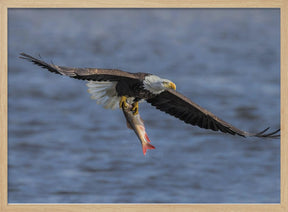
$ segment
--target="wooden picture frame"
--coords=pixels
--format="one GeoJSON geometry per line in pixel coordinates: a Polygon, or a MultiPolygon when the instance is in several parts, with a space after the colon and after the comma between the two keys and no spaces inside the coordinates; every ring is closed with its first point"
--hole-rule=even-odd
{"type": "Polygon", "coordinates": [[[288,1],[280,0],[272,0],[268,1],[262,0],[236,0],[232,1],[226,0],[190,0],[170,1],[166,0],[162,1],[116,0],[105,1],[93,0],[95,1],[87,0],[80,1],[74,0],[67,1],[59,0],[54,1],[42,0],[35,1],[7,0],[0,0],[1,14],[1,29],[0,46],[1,50],[0,54],[0,89],[1,93],[0,100],[0,121],[1,125],[0,160],[1,164],[0,175],[0,195],[1,211],[262,211],[288,211],[288,189],[287,182],[288,176],[287,172],[288,164],[288,158],[287,154],[288,150],[287,121],[288,120],[287,113],[288,103],[286,94],[288,93],[287,79],[288,73],[288,1]],[[280,8],[281,18],[281,114],[281,200],[280,204],[8,204],[8,182],[7,177],[8,167],[7,152],[8,146],[7,142],[8,128],[7,110],[8,106],[7,101],[7,88],[8,46],[7,42],[8,8],[96,8],[280,8]]]}

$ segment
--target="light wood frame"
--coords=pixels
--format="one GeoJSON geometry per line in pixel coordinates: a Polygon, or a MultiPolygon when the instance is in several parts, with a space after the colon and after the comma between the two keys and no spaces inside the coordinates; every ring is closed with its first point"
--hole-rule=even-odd
{"type": "Polygon", "coordinates": [[[263,212],[280,211],[288,211],[288,194],[287,196],[288,187],[287,183],[288,177],[287,171],[288,167],[288,159],[287,155],[288,151],[287,120],[288,97],[284,94],[288,93],[287,87],[288,77],[288,0],[161,0],[90,0],[15,0],[0,0],[0,12],[1,16],[0,23],[1,30],[0,39],[0,130],[0,200],[0,211],[27,211],[31,212],[36,211],[116,211],[151,211],[213,211],[259,211],[263,212]],[[7,56],[8,49],[7,34],[8,8],[90,8],[96,8],[280,8],[281,18],[281,200],[280,204],[8,204],[8,181],[7,174],[8,168],[7,159],[8,157],[7,152],[8,148],[7,139],[8,131],[7,110],[8,106],[7,99],[7,67],[8,63],[7,56]]]}

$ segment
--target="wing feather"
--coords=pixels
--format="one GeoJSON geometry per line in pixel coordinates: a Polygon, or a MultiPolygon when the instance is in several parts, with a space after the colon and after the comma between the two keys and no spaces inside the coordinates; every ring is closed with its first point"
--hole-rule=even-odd
{"type": "Polygon", "coordinates": [[[277,134],[280,130],[280,129],[270,133],[264,134],[268,129],[258,133],[250,133],[239,129],[224,121],[216,116],[212,113],[196,104],[186,97],[175,90],[169,89],[159,94],[154,97],[146,100],[158,109],[171,115],[183,121],[188,124],[195,125],[199,126],[201,128],[210,129],[214,131],[220,131],[224,133],[228,133],[233,135],[237,135],[245,137],[249,136],[277,138],[281,135],[277,134]]]}
{"type": "Polygon", "coordinates": [[[44,61],[40,60],[22,52],[20,58],[27,60],[46,69],[51,72],[58,74],[63,75],[82,80],[97,81],[118,81],[124,78],[133,79],[138,79],[142,75],[139,73],[131,73],[120,70],[114,69],[108,69],[86,68],[73,68],[69,67],[59,66],[53,64],[49,64],[44,61]]]}

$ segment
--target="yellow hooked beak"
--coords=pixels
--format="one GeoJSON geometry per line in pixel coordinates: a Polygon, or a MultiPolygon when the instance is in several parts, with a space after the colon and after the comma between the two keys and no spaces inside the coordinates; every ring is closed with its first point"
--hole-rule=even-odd
{"type": "Polygon", "coordinates": [[[167,82],[169,83],[165,83],[164,85],[166,88],[170,88],[174,90],[176,90],[176,85],[172,82],[167,82]]]}

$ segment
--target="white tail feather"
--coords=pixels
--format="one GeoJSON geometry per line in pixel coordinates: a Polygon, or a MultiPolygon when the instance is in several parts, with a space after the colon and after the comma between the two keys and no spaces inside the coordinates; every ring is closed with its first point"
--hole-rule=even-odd
{"type": "Polygon", "coordinates": [[[106,82],[89,81],[86,85],[89,87],[88,91],[91,95],[91,98],[97,100],[96,103],[99,104],[103,105],[104,108],[109,109],[113,109],[117,108],[118,105],[120,100],[120,97],[117,96],[116,87],[117,82],[113,82],[105,81],[106,82]]]}

